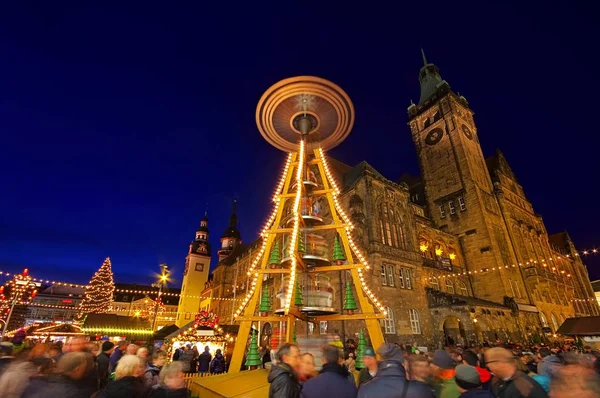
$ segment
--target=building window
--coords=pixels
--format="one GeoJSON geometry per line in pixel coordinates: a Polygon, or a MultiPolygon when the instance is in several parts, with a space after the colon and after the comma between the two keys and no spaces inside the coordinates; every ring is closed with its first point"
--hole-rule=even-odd
{"type": "Polygon", "coordinates": [[[464,196],[459,196],[458,199],[459,206],[461,211],[465,211],[466,209],[466,205],[465,201],[464,196]]]}
{"type": "Polygon", "coordinates": [[[451,280],[449,278],[447,279],[446,280],[446,288],[447,292],[451,294],[455,294],[455,291],[454,286],[451,280]]]}
{"type": "Polygon", "coordinates": [[[319,330],[321,335],[327,334],[328,324],[328,322],[326,321],[320,321],[319,324],[319,330]]]}
{"type": "Polygon", "coordinates": [[[421,334],[421,329],[419,315],[416,309],[409,309],[409,313],[410,321],[412,332],[414,334],[421,334]]]}
{"type": "Polygon", "coordinates": [[[456,210],[455,206],[454,201],[449,201],[449,206],[450,214],[452,215],[456,214],[456,210]]]}
{"type": "Polygon", "coordinates": [[[387,265],[383,264],[382,267],[382,284],[385,286],[395,287],[394,276],[394,267],[391,265],[387,265]]]}
{"type": "Polygon", "coordinates": [[[384,326],[385,334],[394,334],[396,333],[396,329],[394,315],[393,311],[390,307],[386,307],[386,317],[384,320],[384,326]]]}
{"type": "Polygon", "coordinates": [[[385,203],[379,205],[380,230],[382,243],[394,247],[405,247],[405,242],[404,233],[393,210],[392,206],[385,203]]]}
{"type": "Polygon", "coordinates": [[[440,218],[444,219],[446,217],[445,210],[443,205],[440,205],[439,208],[440,214],[440,218]]]}
{"type": "Polygon", "coordinates": [[[557,331],[559,326],[556,318],[554,314],[552,312],[551,314],[551,319],[553,327],[553,331],[555,332],[557,331]]]}
{"type": "Polygon", "coordinates": [[[540,319],[542,324],[542,327],[549,327],[548,322],[543,312],[539,312],[540,319]]]}
{"type": "Polygon", "coordinates": [[[431,280],[431,285],[434,290],[439,291],[440,289],[439,283],[437,278],[435,277],[434,276],[431,280]]]}
{"type": "Polygon", "coordinates": [[[509,283],[511,289],[512,297],[516,297],[515,292],[512,281],[511,279],[508,279],[509,283]]]}
{"type": "Polygon", "coordinates": [[[460,294],[464,296],[468,296],[468,290],[465,283],[463,282],[459,282],[459,284],[460,294]]]}
{"type": "Polygon", "coordinates": [[[400,268],[399,271],[399,283],[401,288],[406,289],[412,289],[412,283],[410,273],[410,269],[404,268],[400,268]]]}

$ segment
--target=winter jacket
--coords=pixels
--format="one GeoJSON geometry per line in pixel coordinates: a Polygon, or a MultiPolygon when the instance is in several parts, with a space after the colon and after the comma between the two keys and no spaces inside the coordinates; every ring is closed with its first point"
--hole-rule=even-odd
{"type": "Polygon", "coordinates": [[[104,352],[103,352],[97,356],[97,366],[99,382],[101,390],[108,383],[109,371],[110,356],[104,352]]]}
{"type": "Polygon", "coordinates": [[[190,394],[187,388],[175,389],[168,389],[166,386],[156,385],[149,391],[148,398],[189,398],[190,394]]]}
{"type": "Polygon", "coordinates": [[[221,354],[217,354],[214,358],[210,364],[210,373],[221,373],[225,372],[225,359],[223,355],[221,354]]]}
{"type": "Polygon", "coordinates": [[[268,382],[270,383],[269,394],[269,398],[300,398],[302,388],[295,373],[290,366],[285,363],[279,363],[272,367],[268,377],[268,382]]]}
{"type": "Polygon", "coordinates": [[[543,358],[538,364],[538,369],[537,374],[547,376],[551,378],[554,374],[556,374],[559,369],[562,365],[562,363],[559,357],[555,355],[550,355],[543,358]]]}
{"type": "Polygon", "coordinates": [[[147,390],[142,379],[131,376],[127,376],[120,379],[110,381],[105,388],[98,393],[97,398],[145,398],[147,390]]]}
{"type": "Polygon", "coordinates": [[[361,369],[359,373],[358,379],[358,383],[359,387],[363,384],[373,379],[373,375],[372,377],[371,375],[368,368],[364,367],[366,368],[361,369]]]}
{"type": "Polygon", "coordinates": [[[435,390],[436,390],[436,396],[439,398],[458,398],[461,394],[454,378],[455,374],[455,369],[444,369],[440,375],[441,379],[437,382],[435,390]]]}
{"type": "Polygon", "coordinates": [[[349,372],[345,367],[335,363],[326,363],[323,367],[319,374],[315,377],[305,382],[302,389],[302,398],[349,398],[356,397],[357,391],[353,383],[351,384],[348,379],[349,372]]]}
{"type": "Polygon", "coordinates": [[[210,353],[206,351],[199,355],[199,363],[198,372],[203,373],[207,373],[209,370],[209,368],[212,357],[210,353]]]}
{"type": "Polygon", "coordinates": [[[478,389],[474,389],[463,392],[460,396],[460,398],[495,398],[493,394],[490,391],[479,388],[478,389]]]}
{"type": "Polygon", "coordinates": [[[476,367],[476,369],[479,374],[482,385],[483,390],[489,390],[490,388],[491,374],[487,369],[479,367],[476,367]]]}
{"type": "Polygon", "coordinates": [[[492,380],[492,385],[491,392],[498,398],[546,398],[547,394],[541,385],[530,377],[519,371],[518,371],[508,380],[502,380],[495,377],[492,380]]]}
{"type": "Polygon", "coordinates": [[[434,398],[432,391],[424,384],[406,380],[406,374],[404,366],[399,361],[383,361],[379,363],[377,373],[372,380],[362,385],[359,389],[357,397],[360,398],[434,398]],[[406,392],[405,397],[402,397],[405,390],[406,392]]]}
{"type": "Polygon", "coordinates": [[[194,350],[191,349],[187,349],[181,353],[178,360],[182,363],[184,373],[192,372],[193,371],[192,367],[192,363],[195,359],[195,354],[194,350]]]}
{"type": "Polygon", "coordinates": [[[114,372],[116,368],[118,362],[121,358],[123,356],[123,352],[121,351],[119,347],[116,347],[110,357],[109,362],[109,368],[108,372],[109,374],[114,372]]]}
{"type": "Polygon", "coordinates": [[[86,390],[79,387],[76,382],[66,377],[57,375],[50,376],[41,376],[33,377],[30,382],[25,391],[23,392],[22,397],[31,398],[44,398],[48,397],[63,398],[87,398],[91,395],[86,390]]]}
{"type": "Polygon", "coordinates": [[[147,365],[144,375],[144,382],[145,386],[149,388],[159,384],[159,377],[160,371],[161,369],[152,363],[151,363],[147,365]]]}
{"type": "Polygon", "coordinates": [[[550,389],[550,377],[545,375],[532,375],[534,376],[530,376],[530,377],[543,387],[544,390],[548,393],[550,389]]]}
{"type": "Polygon", "coordinates": [[[37,371],[37,367],[30,361],[24,361],[22,362],[14,362],[5,369],[5,371],[0,378],[0,393],[2,398],[20,398],[22,393],[28,387],[30,377],[34,376],[37,371]]]}

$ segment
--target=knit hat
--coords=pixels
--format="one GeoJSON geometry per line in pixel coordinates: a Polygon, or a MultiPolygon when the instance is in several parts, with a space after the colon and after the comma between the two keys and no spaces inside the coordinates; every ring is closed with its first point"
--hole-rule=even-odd
{"type": "Polygon", "coordinates": [[[114,343],[109,341],[106,341],[102,343],[102,352],[108,351],[114,347],[114,343]]]}
{"type": "Polygon", "coordinates": [[[402,363],[404,362],[404,357],[400,349],[396,345],[389,343],[384,343],[378,348],[377,352],[380,356],[382,361],[386,361],[391,360],[396,361],[402,363]]]}
{"type": "Polygon", "coordinates": [[[463,389],[468,390],[474,389],[480,387],[482,383],[478,372],[476,368],[472,366],[468,365],[458,365],[455,369],[455,380],[457,385],[463,389]]]}
{"type": "Polygon", "coordinates": [[[454,362],[451,358],[449,354],[444,350],[436,350],[433,357],[433,364],[443,369],[451,369],[453,368],[455,363],[454,362]]]}
{"type": "Polygon", "coordinates": [[[367,347],[364,349],[363,356],[376,357],[376,355],[374,351],[371,347],[367,347]]]}

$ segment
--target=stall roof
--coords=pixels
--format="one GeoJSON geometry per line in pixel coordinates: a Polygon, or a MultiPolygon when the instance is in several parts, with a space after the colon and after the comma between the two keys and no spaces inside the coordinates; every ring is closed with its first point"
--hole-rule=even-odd
{"type": "MultiPolygon", "coordinates": [[[[187,330],[194,324],[194,321],[191,322],[176,330],[161,339],[168,340],[177,337],[182,331],[187,330]]],[[[219,325],[225,335],[227,333],[232,334],[237,334],[239,329],[239,325],[219,325]]],[[[203,329],[207,330],[211,330],[211,328],[207,328],[199,327],[198,330],[202,330],[203,329]]]]}
{"type": "Polygon", "coordinates": [[[567,318],[557,331],[558,334],[566,335],[571,336],[600,336],[600,316],[592,316],[588,317],[567,318]]]}
{"type": "Polygon", "coordinates": [[[82,331],[86,333],[118,334],[129,335],[129,334],[136,335],[140,334],[147,335],[152,335],[153,333],[150,323],[147,319],[138,317],[119,316],[114,314],[88,314],[82,327],[82,331]]]}
{"type": "Polygon", "coordinates": [[[154,340],[163,340],[172,335],[172,333],[176,332],[180,329],[174,324],[170,324],[172,325],[167,325],[163,327],[154,333],[154,340]]]}

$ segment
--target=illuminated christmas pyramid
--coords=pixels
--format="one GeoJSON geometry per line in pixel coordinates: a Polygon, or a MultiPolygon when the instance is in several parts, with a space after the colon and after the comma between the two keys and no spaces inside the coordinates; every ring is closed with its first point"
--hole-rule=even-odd
{"type": "Polygon", "coordinates": [[[326,80],[308,76],[301,76],[280,81],[267,90],[257,105],[256,120],[260,132],[269,143],[288,154],[281,176],[273,197],[273,210],[261,234],[262,242],[259,252],[252,260],[248,273],[251,280],[250,288],[234,314],[240,326],[229,373],[240,371],[251,330],[263,321],[283,325],[284,341],[293,342],[297,321],[309,322],[355,320],[363,320],[372,346],[377,347],[384,342],[379,320],[385,317],[384,307],[365,283],[365,273],[370,267],[352,237],[353,224],[342,208],[338,197],[340,193],[324,152],[340,144],[349,134],[354,122],[354,109],[349,97],[340,87],[326,80]],[[328,273],[344,271],[348,277],[344,287],[344,303],[334,302],[340,296],[335,294],[328,273]],[[281,281],[281,286],[273,292],[275,300],[268,300],[268,290],[263,288],[263,282],[270,279],[281,281]]]}

